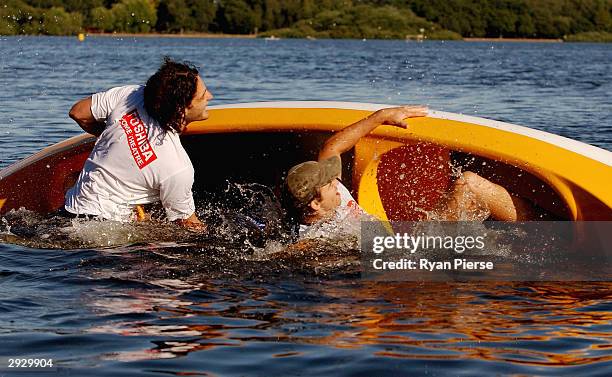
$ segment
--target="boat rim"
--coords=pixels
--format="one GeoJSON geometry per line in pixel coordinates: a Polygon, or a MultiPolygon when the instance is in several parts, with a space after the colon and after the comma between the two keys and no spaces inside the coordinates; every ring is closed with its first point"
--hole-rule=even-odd
{"type": "MultiPolygon", "coordinates": [[[[427,116],[432,118],[455,121],[483,126],[529,137],[554,145],[612,167],[612,152],[580,141],[540,130],[505,122],[479,117],[430,109],[427,116]]],[[[258,102],[237,103],[208,106],[208,110],[227,109],[252,108],[290,108],[313,109],[329,109],[375,111],[380,109],[394,107],[399,105],[353,102],[323,101],[262,101],[258,102]]]]}
{"type": "MultiPolygon", "coordinates": [[[[428,117],[433,118],[461,122],[495,129],[521,135],[557,146],[608,166],[612,166],[612,152],[589,144],[555,134],[510,123],[472,116],[429,109],[428,117]]],[[[323,101],[261,101],[257,102],[236,103],[208,106],[207,110],[242,109],[326,109],[372,111],[398,106],[399,105],[355,102],[323,101]]],[[[91,141],[94,136],[83,133],[44,148],[40,151],[22,160],[13,163],[0,170],[0,179],[10,175],[21,168],[44,157],[42,153],[51,151],[57,153],[91,141]]]]}

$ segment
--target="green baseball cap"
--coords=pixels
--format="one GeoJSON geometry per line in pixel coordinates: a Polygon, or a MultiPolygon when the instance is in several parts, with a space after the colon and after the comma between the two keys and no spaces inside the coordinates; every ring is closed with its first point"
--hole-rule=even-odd
{"type": "Polygon", "coordinates": [[[287,177],[285,181],[289,192],[294,200],[302,204],[309,204],[318,194],[318,188],[324,186],[340,176],[341,170],[341,160],[339,156],[335,156],[321,161],[309,161],[296,165],[289,170],[287,177]]]}

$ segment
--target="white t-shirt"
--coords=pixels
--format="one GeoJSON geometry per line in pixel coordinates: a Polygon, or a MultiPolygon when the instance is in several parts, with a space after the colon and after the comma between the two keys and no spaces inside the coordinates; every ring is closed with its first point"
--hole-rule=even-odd
{"type": "Polygon", "coordinates": [[[341,203],[337,208],[332,218],[325,221],[309,225],[301,224],[299,230],[299,238],[309,238],[328,237],[340,234],[350,234],[359,236],[361,220],[368,215],[358,204],[349,191],[342,183],[338,182],[337,188],[341,198],[341,203]]]}
{"type": "Polygon", "coordinates": [[[177,133],[164,131],[155,120],[148,115],[144,107],[144,86],[131,85],[111,89],[105,92],[96,93],[92,97],[91,111],[96,120],[105,122],[105,129],[98,138],[75,185],[66,193],[65,209],[74,214],[96,215],[110,220],[129,221],[135,218],[134,205],[161,201],[169,221],[188,218],[195,210],[192,189],[194,178],[194,170],[190,160],[181,143],[177,133]]]}

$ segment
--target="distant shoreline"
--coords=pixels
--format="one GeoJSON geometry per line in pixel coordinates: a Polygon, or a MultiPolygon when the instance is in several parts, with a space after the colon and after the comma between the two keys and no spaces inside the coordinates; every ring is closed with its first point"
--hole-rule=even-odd
{"type": "Polygon", "coordinates": [[[557,39],[535,38],[463,38],[463,41],[470,42],[534,42],[555,43],[564,43],[563,39],[557,39]]]}
{"type": "MultiPolygon", "coordinates": [[[[94,38],[98,37],[109,38],[172,38],[215,39],[254,39],[258,38],[265,39],[265,37],[254,34],[233,34],[211,33],[189,33],[177,34],[155,33],[111,33],[85,32],[84,36],[94,38]]],[[[566,43],[575,41],[565,41],[561,39],[533,38],[479,38],[467,37],[457,41],[472,42],[512,42],[535,43],[566,43]]],[[[334,39],[339,40],[352,38],[312,38],[321,40],[330,39],[334,39]]],[[[280,39],[310,39],[308,38],[277,38],[280,39]]],[[[423,39],[426,41],[445,41],[434,39],[423,39]]],[[[387,39],[369,39],[372,40],[389,40],[387,39]]],[[[39,36],[37,35],[20,35],[23,36],[39,36]]],[[[353,38],[359,40],[362,38],[353,38]]]]}
{"type": "Polygon", "coordinates": [[[194,33],[173,34],[157,33],[99,33],[83,33],[88,37],[136,37],[155,38],[159,37],[164,38],[209,38],[213,39],[234,38],[254,38],[258,37],[254,34],[238,34],[194,33]]]}
{"type": "MultiPolygon", "coordinates": [[[[201,38],[205,39],[209,38],[214,39],[237,38],[244,38],[253,39],[259,37],[255,34],[234,34],[200,33],[167,34],[167,33],[85,33],[87,37],[126,37],[165,38],[201,38]]],[[[531,38],[464,38],[461,40],[468,42],[534,42],[557,43],[565,42],[561,39],[531,38]]],[[[341,39],[339,38],[319,38],[322,39],[341,39]]],[[[292,38],[280,38],[283,39],[294,39],[292,38]]]]}

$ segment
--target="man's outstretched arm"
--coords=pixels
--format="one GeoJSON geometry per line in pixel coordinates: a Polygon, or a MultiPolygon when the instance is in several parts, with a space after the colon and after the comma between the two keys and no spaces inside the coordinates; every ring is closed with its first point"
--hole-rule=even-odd
{"type": "Polygon", "coordinates": [[[100,122],[95,119],[91,111],[92,99],[91,97],[88,97],[75,103],[71,109],[69,115],[84,131],[93,135],[97,137],[102,133],[105,127],[104,122],[100,122]]]}
{"type": "Polygon", "coordinates": [[[407,124],[403,121],[407,118],[425,116],[427,115],[427,107],[423,106],[403,106],[378,110],[367,117],[359,121],[348,126],[335,134],[326,141],[319,154],[319,161],[335,156],[339,156],[343,153],[353,148],[361,138],[368,134],[381,124],[391,125],[403,128],[407,128],[407,124]]]}

